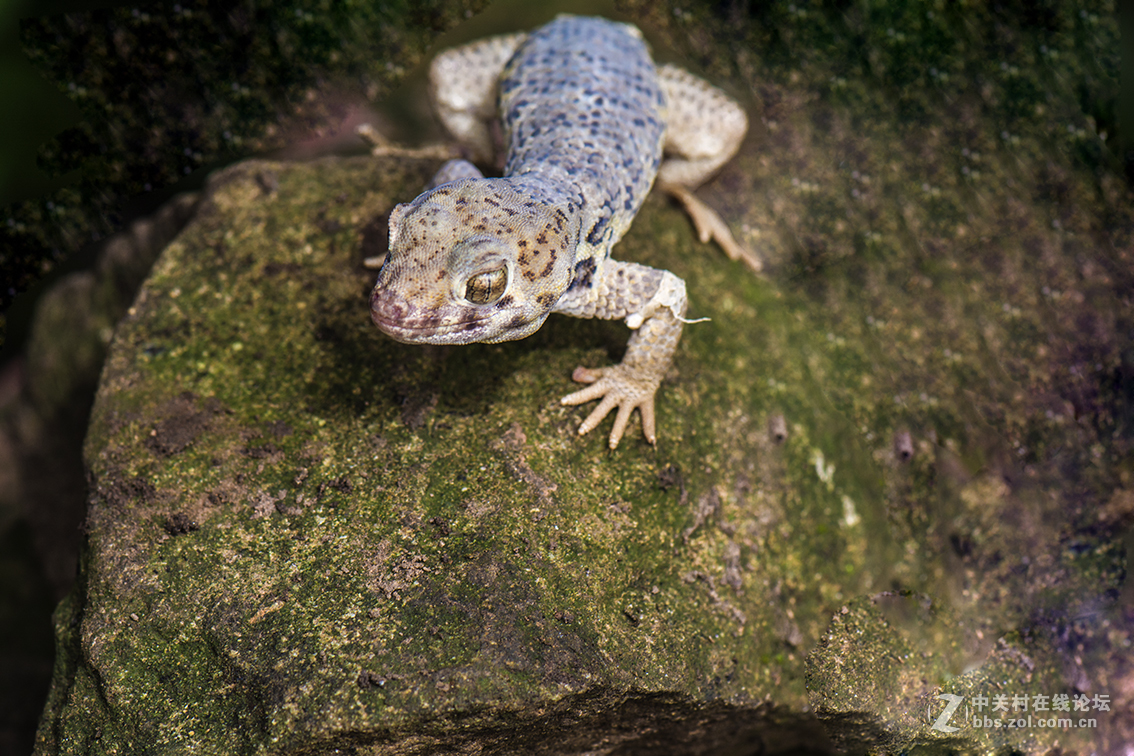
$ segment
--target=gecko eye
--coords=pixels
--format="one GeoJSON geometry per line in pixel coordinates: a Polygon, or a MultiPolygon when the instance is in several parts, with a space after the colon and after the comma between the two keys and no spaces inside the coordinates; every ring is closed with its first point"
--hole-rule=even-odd
{"type": "Polygon", "coordinates": [[[465,298],[472,303],[479,305],[491,304],[499,299],[504,293],[507,287],[507,271],[504,266],[496,269],[474,275],[466,281],[465,298]]]}

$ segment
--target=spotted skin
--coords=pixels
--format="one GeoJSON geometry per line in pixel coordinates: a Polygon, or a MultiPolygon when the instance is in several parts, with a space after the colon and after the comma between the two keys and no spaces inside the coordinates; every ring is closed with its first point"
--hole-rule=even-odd
{"type": "Polygon", "coordinates": [[[551,312],[586,318],[623,319],[633,331],[622,363],[598,369],[577,368],[572,379],[590,385],[561,399],[568,406],[600,400],[578,430],[584,435],[617,409],[608,445],[616,448],[635,409],[640,412],[645,439],[656,444],[654,394],[671,363],[682,329],[687,302],[684,283],[670,272],[611,259],[609,250],[626,232],[659,173],[669,169],[675,185],[696,186],[735,152],[747,126],[742,110],[717,90],[678,69],[656,68],[637,28],[597,18],[563,16],[531,33],[497,37],[442,53],[432,64],[431,85],[442,121],[478,162],[491,162],[491,119],[499,116],[506,152],[502,178],[485,178],[473,164],[459,159],[445,163],[424,194],[395,208],[389,219],[389,252],[371,296],[371,316],[377,326],[395,339],[411,343],[456,344],[517,340],[537,330],[551,312]],[[706,112],[705,102],[724,103],[726,114],[706,112]],[[722,120],[733,127],[726,135],[711,133],[722,120]],[[680,128],[667,130],[671,115],[680,128]]]}

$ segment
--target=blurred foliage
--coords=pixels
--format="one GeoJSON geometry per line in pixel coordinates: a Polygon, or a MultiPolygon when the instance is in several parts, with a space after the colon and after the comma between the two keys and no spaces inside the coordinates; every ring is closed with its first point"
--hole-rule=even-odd
{"type": "Polygon", "coordinates": [[[182,3],[143,4],[22,19],[19,31],[26,61],[9,56],[5,100],[28,93],[33,76],[27,60],[78,108],[79,122],[44,140],[69,111],[41,92],[31,97],[43,110],[10,127],[23,134],[20,148],[11,150],[2,165],[22,165],[17,187],[7,178],[5,199],[23,195],[0,213],[0,266],[7,280],[0,290],[0,309],[6,309],[17,293],[81,247],[119,229],[133,212],[147,211],[177,190],[197,184],[209,170],[243,156],[264,152],[313,136],[338,123],[349,106],[378,99],[419,60],[435,35],[473,14],[484,4],[481,0],[370,3],[362,0],[248,0],[234,4],[189,0],[182,3]],[[28,183],[26,166],[37,144],[36,164],[43,173],[28,183]]]}

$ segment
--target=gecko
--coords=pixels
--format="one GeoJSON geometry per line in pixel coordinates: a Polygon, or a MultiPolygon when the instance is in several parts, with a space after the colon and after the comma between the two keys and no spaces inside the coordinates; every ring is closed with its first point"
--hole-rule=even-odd
{"type": "Polygon", "coordinates": [[[520,339],[536,331],[552,312],[583,318],[620,319],[633,331],[622,362],[603,368],[576,367],[571,379],[587,386],[560,399],[565,406],[600,401],[577,429],[585,435],[617,408],[608,441],[616,449],[636,408],[646,441],[656,445],[655,394],[671,363],[685,322],[687,296],[684,281],[671,272],[611,258],[611,248],[622,238],[655,182],[680,201],[695,223],[702,243],[714,238],[728,254],[759,270],[759,260],[737,245],[723,221],[691,192],[736,153],[748,127],[745,111],[719,89],[673,65],[656,65],[638,28],[606,19],[563,15],[535,31],[493,37],[442,52],[432,62],[428,78],[438,117],[470,158],[445,162],[422,194],[390,212],[388,251],[370,298],[370,315],[376,327],[400,342],[434,344],[492,343],[520,339]],[[502,177],[486,178],[474,163],[491,164],[495,153],[492,126],[498,118],[506,151],[502,177]]]}

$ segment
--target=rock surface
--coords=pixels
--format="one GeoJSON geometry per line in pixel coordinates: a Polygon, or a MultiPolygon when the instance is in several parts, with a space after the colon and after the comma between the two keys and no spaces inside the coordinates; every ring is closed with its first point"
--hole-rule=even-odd
{"type": "Polygon", "coordinates": [[[91,489],[81,587],[56,612],[60,656],[37,747],[44,753],[489,752],[698,752],[697,728],[738,749],[828,748],[807,711],[821,717],[835,747],[1113,751],[1132,736],[1131,614],[1122,537],[1131,521],[1130,192],[1115,176],[1085,168],[1034,124],[1018,123],[1015,143],[974,99],[950,103],[948,121],[909,119],[883,96],[848,85],[757,78],[751,57],[737,56],[738,78],[763,101],[762,118],[739,158],[703,193],[771,264],[765,281],[697,242],[682,214],[659,198],[649,200],[616,255],[672,270],[688,282],[692,316],[712,320],[688,327],[658,403],[659,448],[637,441],[609,454],[602,428],[581,440],[573,431],[586,409],[560,407],[573,367],[617,358],[627,335],[621,324],[554,319],[522,343],[427,349],[390,343],[370,325],[365,301],[373,278],[359,263],[384,248],[384,214],[423,185],[435,164],[337,158],[302,164],[243,162],[213,178],[193,222],[165,252],[113,340],[85,446],[91,489]],[[960,712],[948,731],[933,729],[947,693],[974,703],[979,695],[1107,696],[1096,728],[977,729],[960,712]]]}
{"type": "MultiPolygon", "coordinates": [[[[727,358],[712,358],[714,336],[768,343],[755,323],[735,334],[724,316],[703,328],[705,364],[674,380],[661,451],[644,446],[611,456],[599,436],[576,438],[577,413],[557,405],[574,362],[606,360],[602,345],[618,344],[620,325],[559,321],[523,344],[427,350],[393,344],[371,328],[365,304],[371,275],[359,268],[360,250],[382,238],[381,221],[393,202],[387,188],[420,184],[427,174],[361,158],[300,165],[245,163],[214,179],[193,223],[165,253],[115,337],[86,447],[93,480],[83,609],[75,640],[84,651],[57,726],[61,742],[86,742],[99,729],[101,748],[155,738],[164,745],[197,742],[220,753],[270,745],[286,749],[361,733],[404,732],[423,721],[499,706],[525,714],[569,694],[679,693],[696,700],[756,704],[784,683],[780,701],[802,707],[802,655],[792,650],[821,629],[815,601],[837,602],[845,589],[870,583],[862,524],[847,525],[837,490],[816,476],[803,427],[779,444],[765,419],[732,407],[702,423],[680,406],[723,401],[729,386],[703,376],[727,358]],[[130,710],[157,718],[116,732],[107,724],[130,710]],[[823,550],[789,548],[795,533],[822,533],[823,550]],[[792,617],[805,602],[804,629],[792,617]]],[[[678,213],[656,201],[649,213],[668,218],[667,238],[693,262],[693,243],[678,213]]],[[[741,277],[751,303],[770,298],[755,280],[741,277]]]]}

